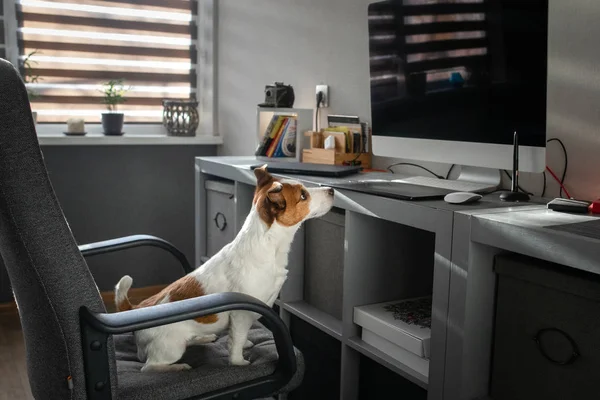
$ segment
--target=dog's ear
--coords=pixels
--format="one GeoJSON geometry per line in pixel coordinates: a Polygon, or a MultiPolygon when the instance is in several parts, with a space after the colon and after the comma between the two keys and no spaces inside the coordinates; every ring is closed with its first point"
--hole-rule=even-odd
{"type": "Polygon", "coordinates": [[[273,178],[267,170],[267,166],[266,164],[262,166],[254,169],[254,173],[256,177],[257,181],[257,187],[262,187],[273,181],[273,178]]]}
{"type": "Polygon", "coordinates": [[[286,207],[286,203],[285,198],[283,192],[283,185],[279,182],[273,182],[272,186],[271,186],[267,192],[267,199],[279,209],[283,209],[286,207]]]}

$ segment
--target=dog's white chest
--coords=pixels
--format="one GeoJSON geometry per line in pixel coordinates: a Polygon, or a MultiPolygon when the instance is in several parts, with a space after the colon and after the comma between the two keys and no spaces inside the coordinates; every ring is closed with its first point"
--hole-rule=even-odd
{"type": "Polygon", "coordinates": [[[276,267],[272,265],[270,266],[262,266],[258,268],[244,268],[240,275],[240,279],[236,283],[237,289],[241,292],[248,294],[266,303],[270,306],[272,305],[282,287],[287,277],[287,271],[284,265],[276,267]]]}

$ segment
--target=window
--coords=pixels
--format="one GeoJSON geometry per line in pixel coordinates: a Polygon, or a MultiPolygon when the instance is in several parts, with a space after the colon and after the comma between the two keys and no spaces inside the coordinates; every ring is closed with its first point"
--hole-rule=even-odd
{"type": "Polygon", "coordinates": [[[162,98],[188,98],[196,95],[196,26],[197,2],[193,0],[67,0],[43,1],[21,0],[17,3],[20,60],[35,51],[30,58],[34,75],[39,76],[38,82],[28,86],[38,95],[32,100],[32,109],[38,113],[38,122],[65,122],[70,116],[81,116],[88,122],[99,122],[101,113],[106,110],[102,101],[101,85],[109,80],[123,79],[128,89],[126,102],[119,106],[119,111],[125,113],[125,123],[160,123],[162,119],[162,98]]]}

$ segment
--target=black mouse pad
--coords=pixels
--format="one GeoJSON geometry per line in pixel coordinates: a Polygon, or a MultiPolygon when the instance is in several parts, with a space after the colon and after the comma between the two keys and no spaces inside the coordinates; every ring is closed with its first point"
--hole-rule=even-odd
{"type": "Polygon", "coordinates": [[[339,183],[327,184],[333,188],[349,190],[366,193],[403,200],[422,200],[443,199],[445,195],[455,191],[445,189],[416,185],[399,182],[387,182],[377,181],[373,182],[365,181],[358,181],[360,182],[339,183]]]}

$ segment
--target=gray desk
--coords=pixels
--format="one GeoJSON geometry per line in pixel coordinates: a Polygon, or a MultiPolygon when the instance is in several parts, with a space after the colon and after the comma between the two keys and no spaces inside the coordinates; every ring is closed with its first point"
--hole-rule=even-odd
{"type": "Polygon", "coordinates": [[[600,235],[582,234],[579,228],[581,222],[594,221],[600,224],[600,219],[594,216],[559,213],[548,210],[543,206],[535,206],[504,213],[466,211],[455,214],[448,322],[445,385],[445,399],[476,399],[487,395],[489,383],[496,277],[492,270],[494,256],[501,252],[512,252],[590,272],[600,275],[600,235]]]}
{"type": "MultiPolygon", "coordinates": [[[[466,206],[451,205],[441,201],[406,202],[367,194],[341,190],[336,192],[335,207],[345,210],[345,240],[343,282],[342,317],[338,320],[303,301],[304,241],[302,233],[297,234],[290,256],[289,276],[278,301],[283,319],[289,321],[290,315],[295,315],[340,341],[342,351],[341,374],[341,400],[357,399],[360,354],[370,358],[428,390],[428,399],[470,399],[487,394],[495,279],[492,269],[492,256],[502,250],[513,251],[592,271],[600,271],[600,247],[591,245],[594,240],[544,228],[542,224],[552,224],[550,214],[545,212],[545,201],[511,206],[499,201],[497,194],[488,196],[480,202],[466,206]],[[433,300],[431,355],[428,378],[362,342],[359,327],[353,323],[353,307],[411,296],[411,282],[406,283],[406,276],[422,277],[417,268],[432,269],[430,286],[433,300]]],[[[206,223],[205,180],[213,178],[226,179],[234,183],[235,211],[235,228],[239,229],[251,207],[255,181],[251,166],[260,163],[252,157],[201,157],[196,159],[196,263],[206,254],[206,223]]],[[[308,186],[331,182],[330,178],[293,176],[308,186]]],[[[575,221],[577,217],[551,213],[561,224],[575,221]]],[[[391,179],[399,175],[377,174],[372,177],[391,179]]]]}

